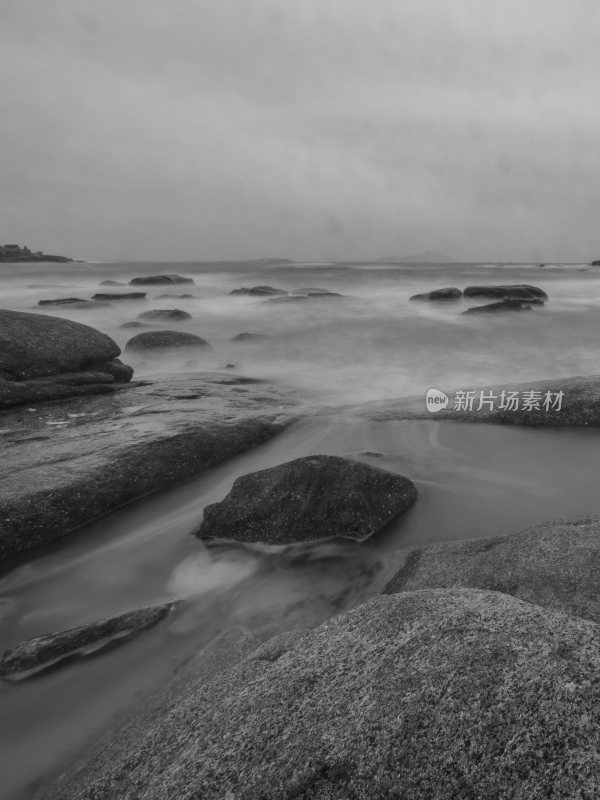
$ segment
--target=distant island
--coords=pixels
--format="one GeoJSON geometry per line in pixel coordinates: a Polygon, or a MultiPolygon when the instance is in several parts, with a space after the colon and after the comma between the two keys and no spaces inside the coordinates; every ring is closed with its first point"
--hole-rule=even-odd
{"type": "Polygon", "coordinates": [[[64,263],[74,261],[69,257],[45,254],[41,251],[32,252],[27,246],[22,247],[16,244],[5,244],[0,246],[0,263],[37,262],[59,262],[64,263]]]}
{"type": "Polygon", "coordinates": [[[429,250],[406,256],[390,256],[378,259],[375,263],[457,263],[456,259],[442,252],[433,250],[429,250]]]}

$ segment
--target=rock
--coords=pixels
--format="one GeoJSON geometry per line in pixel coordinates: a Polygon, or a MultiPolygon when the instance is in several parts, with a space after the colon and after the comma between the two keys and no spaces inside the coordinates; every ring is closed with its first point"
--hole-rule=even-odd
{"type": "Polygon", "coordinates": [[[125,347],[125,352],[145,352],[155,350],[168,350],[186,348],[205,348],[211,346],[201,337],[194,334],[177,331],[161,330],[163,331],[155,331],[145,332],[138,334],[129,340],[125,347]]]}
{"type": "MultiPolygon", "coordinates": [[[[66,535],[129,502],[172,485],[272,437],[284,429],[293,419],[291,399],[267,383],[250,384],[247,378],[223,372],[180,376],[132,385],[124,391],[115,391],[117,384],[103,386],[110,396],[77,397],[58,403],[34,404],[35,414],[21,406],[2,412],[2,458],[0,462],[0,560],[28,550],[66,535]]],[[[83,393],[87,386],[69,387],[53,384],[57,393],[83,393]]]]}
{"type": "Polygon", "coordinates": [[[413,800],[501,800],[571,800],[595,797],[600,779],[600,630],[596,624],[488,591],[448,589],[416,591],[376,598],[325,623],[266,660],[253,653],[203,684],[188,676],[186,684],[144,716],[112,732],[85,762],[55,783],[49,797],[64,800],[105,800],[116,797],[193,799],[258,798],[262,800],[406,798],[413,800]]]}
{"type": "Polygon", "coordinates": [[[274,467],[245,475],[236,479],[230,492],[224,500],[205,507],[203,522],[194,533],[201,538],[233,539],[237,541],[271,544],[285,544],[323,539],[339,536],[360,541],[375,534],[414,503],[418,493],[411,481],[399,475],[359,462],[335,456],[315,455],[296,459],[274,467]]]}
{"type": "Polygon", "coordinates": [[[156,296],[156,299],[172,298],[177,299],[192,299],[196,297],[195,295],[191,294],[182,294],[178,295],[174,294],[163,294],[156,296]]]}
{"type": "Polygon", "coordinates": [[[152,309],[138,315],[138,319],[143,319],[179,321],[187,320],[192,318],[189,313],[179,309],[152,309]]]}
{"type": "Polygon", "coordinates": [[[461,387],[456,390],[446,390],[447,404],[433,413],[428,410],[425,396],[414,396],[366,404],[353,408],[353,414],[372,420],[428,419],[435,420],[449,419],[471,423],[478,422],[537,426],[600,426],[600,376],[549,379],[523,384],[502,384],[483,387],[461,387]]]}
{"type": "Polygon", "coordinates": [[[80,304],[92,306],[96,304],[81,298],[71,297],[67,298],[47,299],[38,301],[38,305],[42,306],[55,305],[78,305],[80,304]]]}
{"type": "Polygon", "coordinates": [[[159,285],[182,284],[193,284],[195,283],[193,279],[184,277],[174,274],[170,274],[168,275],[162,275],[139,277],[135,277],[129,281],[129,285],[159,285]]]}
{"type": "Polygon", "coordinates": [[[122,282],[111,280],[102,280],[99,285],[102,286],[125,286],[126,284],[122,282]]]}
{"type": "Polygon", "coordinates": [[[0,369],[18,381],[91,367],[108,362],[120,355],[120,348],[109,336],[89,326],[60,318],[23,312],[0,310],[0,369]]]}
{"type": "Polygon", "coordinates": [[[265,340],[269,338],[269,337],[263,334],[259,334],[247,332],[243,332],[235,336],[230,340],[233,342],[253,342],[265,340]]]}
{"type": "Polygon", "coordinates": [[[462,312],[463,314],[482,313],[491,313],[511,311],[531,311],[531,306],[530,301],[525,302],[517,299],[505,299],[500,301],[485,305],[472,307],[462,312]]]}
{"type": "Polygon", "coordinates": [[[452,287],[445,288],[434,290],[424,293],[414,295],[410,297],[410,301],[429,300],[436,301],[457,300],[462,298],[462,292],[459,288],[452,287]]]}
{"type": "Polygon", "coordinates": [[[590,263],[591,266],[600,266],[600,260],[595,260],[590,263]]]}
{"type": "Polygon", "coordinates": [[[304,295],[291,295],[271,297],[267,300],[270,302],[288,302],[316,300],[322,300],[345,299],[347,296],[332,292],[315,292],[304,295]]]}
{"type": "Polygon", "coordinates": [[[548,300],[548,296],[546,292],[540,288],[535,286],[524,284],[516,285],[480,286],[470,286],[464,289],[464,297],[479,297],[495,299],[503,299],[507,298],[528,300],[534,297],[543,300],[548,300]]]}
{"type": "Polygon", "coordinates": [[[283,290],[269,286],[256,286],[251,288],[243,288],[230,291],[229,295],[251,295],[255,296],[274,295],[287,295],[287,292],[283,290]]]}
{"type": "Polygon", "coordinates": [[[544,523],[509,536],[441,543],[412,551],[403,567],[386,586],[385,594],[422,589],[460,587],[493,590],[514,596],[521,600],[578,616],[600,623],[600,596],[598,592],[598,575],[600,571],[600,517],[586,517],[578,519],[544,523]]]}
{"type": "Polygon", "coordinates": [[[109,301],[109,302],[118,301],[145,300],[147,292],[128,292],[126,293],[97,293],[92,296],[92,300],[109,301]]]}
{"type": "Polygon", "coordinates": [[[162,605],[140,609],[57,633],[46,634],[23,642],[8,650],[0,658],[0,677],[4,679],[19,680],[29,678],[60,664],[98,654],[121,644],[164,619],[176,604],[168,603],[162,605]]]}
{"type": "Polygon", "coordinates": [[[130,321],[120,325],[118,329],[126,329],[145,328],[149,328],[154,327],[149,323],[145,323],[137,321],[130,321]]]}

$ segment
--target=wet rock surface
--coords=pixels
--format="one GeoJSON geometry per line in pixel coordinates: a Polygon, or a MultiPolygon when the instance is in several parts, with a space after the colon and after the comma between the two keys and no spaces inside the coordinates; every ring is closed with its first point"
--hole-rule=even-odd
{"type": "Polygon", "coordinates": [[[196,282],[191,278],[184,277],[176,274],[165,274],[167,275],[144,276],[133,277],[128,284],[134,286],[139,285],[162,285],[185,284],[193,284],[196,282]]]}
{"type": "Polygon", "coordinates": [[[147,320],[170,321],[184,321],[192,318],[191,314],[180,309],[153,309],[143,312],[138,315],[138,319],[147,320]]]}
{"type": "Polygon", "coordinates": [[[330,538],[339,536],[360,541],[373,535],[411,506],[419,495],[411,481],[400,475],[359,462],[335,456],[316,455],[296,459],[274,467],[238,477],[225,500],[205,507],[203,521],[195,533],[201,538],[233,539],[240,542],[255,542],[267,544],[283,544],[330,538]]]}
{"type": "Polygon", "coordinates": [[[443,420],[448,419],[470,423],[477,422],[534,426],[572,426],[583,427],[600,425],[600,376],[577,376],[577,377],[538,381],[525,384],[503,384],[484,387],[467,387],[444,391],[448,401],[445,406],[437,406],[435,412],[428,410],[425,395],[389,400],[353,407],[359,416],[374,420],[415,419],[443,420]]]}
{"type": "Polygon", "coordinates": [[[477,297],[495,299],[507,299],[509,298],[526,300],[532,298],[537,298],[543,300],[548,300],[548,296],[546,292],[539,287],[527,284],[514,284],[510,285],[469,286],[464,289],[464,296],[467,298],[475,298],[477,297]]]}
{"type": "Polygon", "coordinates": [[[115,391],[118,387],[112,384],[128,382],[134,371],[119,361],[120,348],[110,337],[92,327],[60,318],[37,314],[0,310],[0,409],[31,402],[57,399],[84,394],[101,394],[115,391]]]}
{"type": "Polygon", "coordinates": [[[447,288],[438,289],[427,292],[414,295],[410,297],[410,301],[419,301],[424,300],[438,301],[457,300],[461,299],[463,294],[461,290],[455,287],[445,287],[447,288]]]}
{"type": "Polygon", "coordinates": [[[4,411],[1,418],[3,458],[0,467],[0,556],[1,560],[52,541],[133,500],[182,480],[276,435],[290,423],[294,415],[292,399],[270,385],[227,373],[200,373],[182,378],[174,375],[142,385],[130,384],[122,391],[105,396],[73,398],[66,402],[48,402],[31,408],[19,407],[4,411]]]}
{"type": "Polygon", "coordinates": [[[244,287],[230,291],[229,295],[246,295],[255,296],[278,295],[287,295],[287,291],[280,289],[265,285],[257,286],[249,288],[244,287]]]}
{"type": "MultiPolygon", "coordinates": [[[[206,348],[210,346],[207,341],[198,335],[179,331],[174,331],[162,330],[160,331],[151,331],[138,334],[129,340],[125,347],[125,352],[140,352],[169,350],[179,348],[206,348]]],[[[127,327],[132,327],[131,323],[127,327]]]]}
{"type": "Polygon", "coordinates": [[[0,655],[0,678],[11,680],[21,680],[30,678],[64,663],[98,654],[128,641],[143,631],[155,625],[168,615],[176,603],[168,603],[162,605],[131,611],[106,619],[79,626],[70,630],[42,635],[19,644],[0,655]]]}
{"type": "Polygon", "coordinates": [[[412,551],[403,567],[387,585],[385,592],[389,594],[431,588],[459,588],[486,589],[505,593],[527,602],[565,612],[600,623],[600,595],[598,591],[598,577],[600,573],[600,517],[584,517],[580,519],[544,523],[509,536],[458,541],[433,545],[412,551]]]}
{"type": "Polygon", "coordinates": [[[125,293],[97,293],[92,296],[92,300],[99,301],[109,301],[107,302],[118,301],[145,300],[147,292],[127,292],[125,293]]]}
{"type": "Polygon", "coordinates": [[[232,657],[242,659],[221,673],[219,659],[209,681],[189,673],[152,708],[117,731],[80,768],[61,778],[47,796],[57,798],[167,797],[238,798],[408,798],[419,800],[466,800],[474,797],[537,800],[593,797],[600,779],[600,631],[596,624],[494,592],[452,588],[415,591],[376,598],[271,651],[265,659],[262,647],[244,656],[243,635],[231,642],[232,657]]]}
{"type": "Polygon", "coordinates": [[[472,307],[463,312],[464,314],[483,313],[489,313],[521,311],[530,311],[532,306],[531,301],[524,301],[510,298],[496,302],[472,307]]]}

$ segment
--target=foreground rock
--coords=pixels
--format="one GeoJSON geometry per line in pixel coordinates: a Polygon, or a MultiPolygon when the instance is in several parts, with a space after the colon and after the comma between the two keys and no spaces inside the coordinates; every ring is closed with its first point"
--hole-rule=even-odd
{"type": "Polygon", "coordinates": [[[600,595],[598,591],[598,576],[600,572],[600,517],[589,517],[578,519],[545,523],[508,536],[443,543],[412,551],[403,567],[389,583],[385,591],[391,593],[431,588],[465,587],[492,590],[509,594],[527,602],[566,612],[596,622],[600,622],[600,595]]]}
{"type": "Polygon", "coordinates": [[[74,395],[113,392],[117,387],[112,384],[128,382],[134,371],[119,361],[120,348],[109,336],[86,325],[56,317],[4,310],[0,310],[0,408],[44,400],[57,399],[74,395]]]}
{"type": "Polygon", "coordinates": [[[174,274],[167,275],[147,276],[133,278],[129,281],[129,285],[161,285],[184,284],[193,284],[195,283],[193,279],[184,277],[174,274]]]}
{"type": "Polygon", "coordinates": [[[192,318],[192,315],[180,309],[153,309],[139,314],[137,319],[143,319],[165,321],[184,321],[192,318]]]}
{"type": "Polygon", "coordinates": [[[0,677],[4,679],[19,680],[29,678],[63,663],[96,655],[130,640],[143,631],[155,625],[168,615],[176,603],[168,603],[163,605],[136,610],[103,620],[84,625],[65,631],[39,636],[21,643],[7,651],[0,658],[0,677]]]}
{"type": "Polygon", "coordinates": [[[600,376],[577,377],[532,382],[525,384],[505,384],[482,387],[463,387],[457,390],[444,390],[447,400],[444,405],[428,405],[424,395],[372,403],[352,408],[359,416],[373,420],[427,419],[432,420],[449,419],[471,423],[476,422],[537,426],[600,426],[600,376]]]}
{"type": "Polygon", "coordinates": [[[474,798],[524,800],[573,800],[596,796],[600,778],[600,628],[595,624],[493,592],[461,589],[415,591],[376,598],[267,653],[260,649],[203,685],[192,677],[172,693],[169,702],[114,732],[80,769],[58,781],[49,796],[63,800],[124,797],[165,798],[260,798],[264,800],[406,798],[413,800],[470,800],[474,798]]]}
{"type": "Polygon", "coordinates": [[[249,288],[244,287],[230,291],[229,295],[247,295],[256,296],[279,295],[287,295],[287,291],[269,286],[262,285],[249,288]]]}
{"type": "Polygon", "coordinates": [[[462,298],[462,291],[455,287],[447,287],[440,289],[434,290],[424,293],[417,294],[410,297],[410,301],[417,301],[426,300],[437,301],[458,300],[462,298]]]}
{"type": "MultiPolygon", "coordinates": [[[[129,340],[125,347],[125,351],[138,353],[152,351],[161,351],[177,349],[185,349],[210,348],[208,342],[198,335],[179,331],[173,331],[164,330],[160,331],[151,331],[138,334],[129,340]]],[[[127,323],[128,327],[132,327],[134,323],[127,323]]],[[[143,325],[143,323],[138,323],[138,325],[143,325]]]]}
{"type": "Polygon", "coordinates": [[[233,539],[237,541],[270,544],[285,544],[323,539],[339,536],[360,541],[375,534],[414,503],[418,493],[411,481],[399,475],[359,462],[335,456],[317,455],[296,459],[272,468],[248,474],[236,479],[230,492],[223,501],[205,507],[203,522],[195,533],[201,538],[233,539]]]}
{"type": "Polygon", "coordinates": [[[73,398],[68,401],[7,410],[0,417],[2,436],[2,458],[0,462],[0,559],[25,551],[63,536],[129,502],[173,484],[271,438],[284,429],[294,417],[291,399],[267,383],[252,383],[249,379],[226,372],[180,377],[169,375],[164,381],[135,385],[108,396],[73,398]]]}

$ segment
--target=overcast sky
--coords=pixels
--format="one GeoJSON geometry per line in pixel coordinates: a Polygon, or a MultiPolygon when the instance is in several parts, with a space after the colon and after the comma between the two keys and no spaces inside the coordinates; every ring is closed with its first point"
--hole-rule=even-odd
{"type": "Polygon", "coordinates": [[[600,4],[592,0],[197,0],[0,0],[0,240],[83,258],[227,259],[285,256],[300,260],[369,258],[435,249],[466,260],[588,260],[600,257],[600,4]]]}

